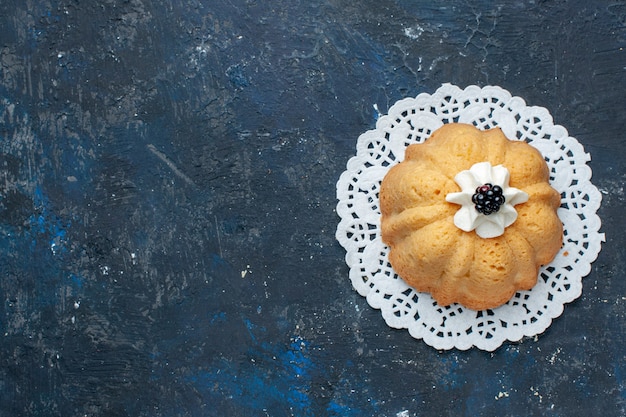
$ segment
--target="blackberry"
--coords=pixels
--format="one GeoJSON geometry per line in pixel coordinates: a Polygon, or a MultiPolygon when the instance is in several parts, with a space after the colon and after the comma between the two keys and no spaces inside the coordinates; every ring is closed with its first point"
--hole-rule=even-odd
{"type": "Polygon", "coordinates": [[[475,205],[477,211],[485,215],[489,215],[497,212],[505,201],[505,197],[503,195],[503,191],[501,187],[497,185],[493,185],[489,183],[484,184],[484,185],[477,187],[475,193],[472,197],[472,201],[475,205]]]}

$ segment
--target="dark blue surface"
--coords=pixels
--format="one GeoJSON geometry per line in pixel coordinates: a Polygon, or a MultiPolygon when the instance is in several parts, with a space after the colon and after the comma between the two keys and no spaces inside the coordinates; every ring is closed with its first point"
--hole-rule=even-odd
{"type": "Polygon", "coordinates": [[[626,280],[623,219],[626,139],[626,5],[620,1],[288,1],[112,0],[96,2],[4,0],[0,5],[0,296],[0,416],[518,416],[626,415],[626,280]],[[351,288],[343,250],[336,241],[335,183],[355,149],[357,136],[374,126],[379,111],[384,113],[397,99],[435,90],[446,81],[460,86],[497,84],[531,104],[545,107],[592,154],[593,181],[604,195],[600,216],[608,239],[584,284],[584,292],[540,337],[506,344],[492,354],[476,350],[438,352],[403,331],[394,330],[351,288]]]}

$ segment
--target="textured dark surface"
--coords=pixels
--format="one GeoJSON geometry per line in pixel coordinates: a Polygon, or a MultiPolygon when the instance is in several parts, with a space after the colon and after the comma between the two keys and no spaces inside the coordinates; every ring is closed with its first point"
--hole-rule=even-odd
{"type": "Polygon", "coordinates": [[[626,3],[606,0],[450,1],[256,1],[158,0],[46,1],[2,0],[0,8],[0,416],[392,416],[617,416],[626,414],[626,309],[624,192],[626,140],[626,3]],[[403,331],[394,330],[351,288],[343,250],[336,241],[335,184],[354,150],[358,135],[374,126],[378,108],[383,114],[397,99],[435,90],[446,81],[460,86],[498,84],[533,105],[544,106],[592,155],[593,180],[605,197],[599,213],[608,239],[584,284],[583,294],[540,337],[506,344],[492,354],[476,350],[439,352],[403,331]]]}

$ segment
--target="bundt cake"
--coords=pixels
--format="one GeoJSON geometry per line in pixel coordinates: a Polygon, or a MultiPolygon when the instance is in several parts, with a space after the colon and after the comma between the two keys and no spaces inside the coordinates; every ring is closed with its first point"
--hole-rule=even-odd
{"type": "Polygon", "coordinates": [[[474,310],[494,308],[506,303],[518,290],[528,290],[536,284],[539,268],[552,261],[562,245],[563,226],[557,215],[561,195],[549,185],[549,169],[540,152],[526,142],[507,139],[499,128],[482,131],[469,124],[451,123],[438,128],[424,143],[411,145],[406,148],[405,159],[390,169],[381,184],[380,197],[382,240],[390,247],[389,261],[397,274],[419,292],[429,292],[441,306],[457,303],[474,310]]]}

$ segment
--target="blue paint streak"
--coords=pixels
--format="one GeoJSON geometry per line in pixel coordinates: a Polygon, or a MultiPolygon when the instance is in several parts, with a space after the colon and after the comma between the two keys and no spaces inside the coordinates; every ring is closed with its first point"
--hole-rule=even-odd
{"type": "Polygon", "coordinates": [[[467,382],[463,376],[459,374],[460,368],[458,357],[454,356],[449,356],[447,357],[442,357],[441,361],[443,365],[447,366],[447,371],[445,375],[445,380],[441,382],[443,386],[446,390],[453,390],[458,389],[464,386],[466,382],[467,382]]]}
{"type": "Polygon", "coordinates": [[[37,186],[33,193],[33,201],[35,213],[30,216],[28,222],[31,235],[31,246],[34,250],[40,238],[47,238],[47,244],[54,255],[59,255],[67,252],[67,233],[66,229],[70,226],[70,222],[64,224],[61,219],[52,213],[50,209],[50,203],[40,186],[37,186]]]}
{"type": "Polygon", "coordinates": [[[220,312],[218,313],[213,315],[212,320],[211,318],[210,324],[212,324],[221,323],[226,321],[226,313],[224,312],[220,312]]]}
{"type": "Polygon", "coordinates": [[[82,290],[84,284],[83,281],[83,277],[74,274],[70,274],[70,279],[72,283],[72,287],[78,290],[82,290]]]}
{"type": "Polygon", "coordinates": [[[251,411],[263,410],[272,415],[291,414],[301,416],[312,416],[310,393],[313,375],[318,371],[315,361],[311,357],[311,350],[308,342],[299,336],[293,337],[288,345],[259,341],[258,333],[266,331],[262,327],[258,327],[248,319],[243,319],[253,343],[243,363],[230,359],[222,359],[209,370],[201,370],[187,377],[187,381],[193,384],[202,395],[219,402],[228,397],[235,404],[251,411]]]}
{"type": "Polygon", "coordinates": [[[363,409],[344,404],[340,404],[334,400],[330,402],[327,408],[327,412],[329,417],[360,417],[368,414],[363,409]]]}

